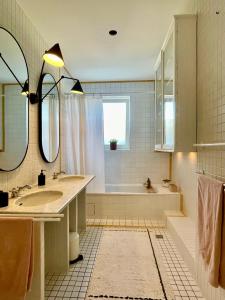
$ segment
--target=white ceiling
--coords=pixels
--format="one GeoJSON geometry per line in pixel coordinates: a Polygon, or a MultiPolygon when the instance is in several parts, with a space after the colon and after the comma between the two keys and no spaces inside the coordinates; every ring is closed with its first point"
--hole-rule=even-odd
{"type": "Polygon", "coordinates": [[[73,76],[83,81],[133,80],[152,79],[154,78],[153,66],[158,54],[168,28],[174,14],[190,13],[193,12],[194,0],[63,0],[17,0],[28,16],[49,45],[59,42],[62,50],[66,66],[73,76]],[[112,29],[118,30],[118,35],[114,37],[108,35],[108,31],[112,29]]]}

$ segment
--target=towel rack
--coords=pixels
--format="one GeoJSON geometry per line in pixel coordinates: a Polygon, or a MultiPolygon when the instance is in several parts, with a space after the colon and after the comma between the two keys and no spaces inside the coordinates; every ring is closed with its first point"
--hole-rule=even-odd
{"type": "Polygon", "coordinates": [[[14,213],[9,214],[1,213],[0,215],[0,219],[1,217],[14,218],[30,218],[35,222],[57,222],[62,220],[60,219],[64,217],[64,214],[18,214],[14,213]]]}
{"type": "Polygon", "coordinates": [[[197,144],[193,144],[194,147],[214,147],[225,146],[225,143],[223,142],[219,143],[205,143],[197,144]]]}
{"type": "MultiPolygon", "coordinates": [[[[217,179],[223,179],[221,180],[225,181],[225,177],[224,177],[217,175],[206,172],[204,171],[206,170],[196,170],[195,173],[198,174],[207,175],[211,177],[215,177],[217,179]]],[[[225,183],[223,185],[225,188],[225,183]]]]}

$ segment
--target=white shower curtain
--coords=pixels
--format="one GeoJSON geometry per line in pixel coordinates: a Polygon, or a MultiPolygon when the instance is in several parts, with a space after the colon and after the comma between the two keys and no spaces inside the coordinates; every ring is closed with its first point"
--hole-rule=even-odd
{"type": "Polygon", "coordinates": [[[65,95],[63,108],[62,111],[62,122],[63,124],[62,129],[63,145],[62,149],[63,157],[63,163],[65,171],[70,174],[92,174],[96,176],[92,183],[88,187],[88,192],[105,192],[105,177],[104,154],[103,114],[102,101],[100,97],[91,96],[65,95]]]}

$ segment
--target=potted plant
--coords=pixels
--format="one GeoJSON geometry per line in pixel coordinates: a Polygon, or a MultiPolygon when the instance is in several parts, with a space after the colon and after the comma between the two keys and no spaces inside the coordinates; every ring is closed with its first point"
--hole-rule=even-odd
{"type": "Polygon", "coordinates": [[[110,142],[110,150],[116,150],[117,148],[117,140],[115,139],[111,139],[110,142]]]}

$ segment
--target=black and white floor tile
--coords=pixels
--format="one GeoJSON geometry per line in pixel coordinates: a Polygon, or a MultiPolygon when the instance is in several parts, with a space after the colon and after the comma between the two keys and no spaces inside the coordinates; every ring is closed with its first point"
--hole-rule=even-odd
{"type": "Polygon", "coordinates": [[[47,274],[46,279],[46,290],[45,294],[47,300],[57,300],[66,299],[81,300],[85,299],[85,297],[92,271],[94,267],[95,260],[98,248],[102,233],[102,228],[88,228],[86,232],[80,235],[80,253],[84,256],[84,260],[77,263],[71,266],[69,272],[65,274],[47,274]]]}
{"type": "Polygon", "coordinates": [[[157,239],[157,243],[156,247],[157,247],[161,255],[169,280],[171,286],[174,294],[175,300],[206,300],[202,296],[201,292],[195,281],[192,276],[186,264],[179,253],[170,235],[166,229],[155,229],[150,231],[156,234],[161,235],[164,237],[157,239]]]}
{"type": "MultiPolygon", "coordinates": [[[[97,253],[102,234],[104,230],[104,227],[88,227],[86,232],[80,235],[80,251],[84,258],[85,259],[70,267],[69,273],[61,274],[63,273],[57,274],[55,273],[46,275],[46,300],[61,300],[63,299],[84,300],[85,298],[88,286],[94,266],[97,253]]],[[[165,266],[170,283],[174,293],[174,300],[204,300],[198,287],[187,267],[180,255],[171,237],[166,229],[158,228],[160,229],[150,228],[151,232],[154,234],[159,234],[163,235],[163,239],[157,239],[156,246],[160,252],[165,266]]]]}

